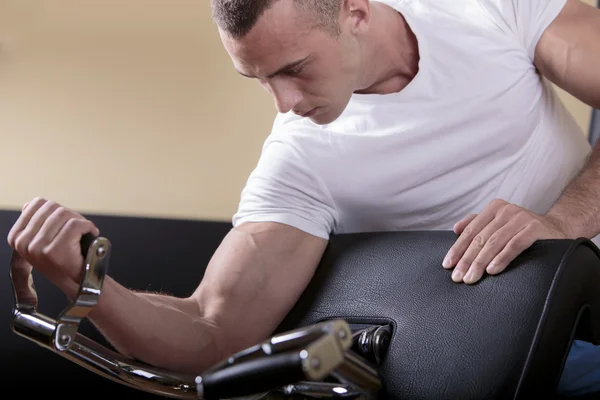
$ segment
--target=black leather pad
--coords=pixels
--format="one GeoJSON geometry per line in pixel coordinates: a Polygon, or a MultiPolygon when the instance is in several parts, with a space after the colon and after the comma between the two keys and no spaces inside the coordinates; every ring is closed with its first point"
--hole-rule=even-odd
{"type": "Polygon", "coordinates": [[[597,342],[600,337],[600,260],[598,250],[589,240],[551,240],[538,242],[518,257],[505,272],[497,276],[486,276],[476,285],[457,284],[450,279],[451,272],[442,268],[442,259],[457,238],[453,232],[399,232],[341,235],[333,237],[313,280],[278,331],[283,331],[333,318],[343,318],[352,323],[392,323],[393,335],[388,353],[381,366],[381,373],[385,387],[385,397],[403,399],[499,399],[552,398],[577,325],[577,337],[597,342]]]}

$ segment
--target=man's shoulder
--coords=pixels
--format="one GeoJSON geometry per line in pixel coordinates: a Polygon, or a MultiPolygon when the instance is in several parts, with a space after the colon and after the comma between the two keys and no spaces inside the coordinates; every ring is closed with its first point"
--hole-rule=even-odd
{"type": "Polygon", "coordinates": [[[281,166],[285,164],[297,164],[303,161],[307,149],[315,146],[315,138],[319,138],[317,127],[301,118],[293,115],[292,113],[284,114],[279,113],[275,118],[272,125],[271,131],[264,141],[262,147],[260,158],[260,163],[267,163],[271,164],[275,162],[281,166]]]}
{"type": "Polygon", "coordinates": [[[308,132],[316,132],[324,130],[324,128],[314,123],[307,118],[301,117],[290,112],[285,114],[278,113],[274,120],[271,132],[271,136],[276,136],[282,134],[288,134],[288,136],[299,135],[308,132]]]}
{"type": "Polygon", "coordinates": [[[263,152],[270,146],[274,144],[291,148],[313,147],[318,145],[324,136],[322,134],[328,131],[328,127],[315,124],[310,119],[297,116],[292,113],[286,114],[278,114],[274,119],[271,130],[264,142],[263,147],[263,152]]]}

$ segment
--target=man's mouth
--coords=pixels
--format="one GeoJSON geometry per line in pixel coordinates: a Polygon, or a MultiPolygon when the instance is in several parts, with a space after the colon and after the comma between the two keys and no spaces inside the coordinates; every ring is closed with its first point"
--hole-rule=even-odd
{"type": "Polygon", "coordinates": [[[319,107],[316,107],[311,110],[301,115],[303,117],[307,118],[313,116],[316,112],[318,108],[319,107]]]}

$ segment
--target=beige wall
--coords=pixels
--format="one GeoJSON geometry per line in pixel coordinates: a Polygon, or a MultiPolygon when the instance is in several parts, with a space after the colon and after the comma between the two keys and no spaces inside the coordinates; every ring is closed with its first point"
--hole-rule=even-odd
{"type": "Polygon", "coordinates": [[[229,220],[236,208],[240,191],[249,172],[255,164],[263,140],[269,132],[274,114],[272,99],[257,84],[235,74],[211,21],[208,1],[178,0],[0,0],[0,172],[0,207],[17,207],[34,196],[41,195],[82,211],[121,214],[148,215],[229,220]]]}
{"type": "MultiPolygon", "coordinates": [[[[263,140],[269,132],[274,114],[272,100],[256,83],[237,76],[211,22],[208,1],[172,0],[0,0],[0,208],[16,208],[34,196],[42,195],[84,212],[224,220],[229,220],[237,205],[241,188],[257,160],[263,140]]],[[[563,93],[563,98],[586,131],[590,109],[563,93]]]]}

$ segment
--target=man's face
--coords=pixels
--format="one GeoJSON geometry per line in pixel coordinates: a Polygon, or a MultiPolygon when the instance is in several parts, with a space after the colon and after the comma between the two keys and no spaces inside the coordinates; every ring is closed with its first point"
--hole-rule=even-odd
{"type": "Polygon", "coordinates": [[[341,115],[357,85],[359,72],[359,59],[355,41],[343,32],[340,37],[336,38],[324,30],[315,28],[303,12],[296,9],[292,1],[277,1],[273,7],[266,11],[248,34],[241,39],[233,39],[225,33],[220,32],[223,43],[231,58],[237,71],[246,76],[257,79],[274,98],[277,109],[282,113],[293,112],[298,115],[307,117],[317,124],[331,123],[341,115]]]}

